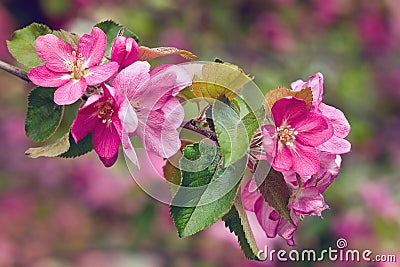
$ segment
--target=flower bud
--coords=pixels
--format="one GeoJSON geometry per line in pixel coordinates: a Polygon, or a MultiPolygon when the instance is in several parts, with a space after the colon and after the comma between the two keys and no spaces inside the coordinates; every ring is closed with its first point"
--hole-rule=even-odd
{"type": "Polygon", "coordinates": [[[121,36],[120,36],[116,38],[112,47],[111,54],[111,60],[118,63],[120,66],[119,70],[121,70],[125,68],[137,60],[139,52],[139,47],[137,43],[133,38],[129,38],[121,36]]]}

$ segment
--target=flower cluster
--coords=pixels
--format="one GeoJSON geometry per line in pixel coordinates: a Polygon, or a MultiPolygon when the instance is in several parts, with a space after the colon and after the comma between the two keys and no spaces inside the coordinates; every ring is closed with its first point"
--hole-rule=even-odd
{"type": "Polygon", "coordinates": [[[276,99],[270,109],[272,120],[261,127],[262,137],[262,146],[264,153],[258,156],[261,161],[267,161],[274,170],[282,173],[290,194],[288,205],[291,221],[281,215],[265,201],[261,192],[254,189],[261,184],[254,185],[254,180],[249,181],[242,192],[245,208],[250,211],[255,212],[259,222],[268,237],[282,236],[289,245],[294,245],[293,234],[297,228],[299,220],[304,216],[309,215],[321,216],[321,212],[329,207],[324,201],[322,194],[338,175],[341,163],[341,154],[349,152],[351,147],[350,143],[344,139],[348,134],[350,130],[349,124],[343,113],[339,110],[322,102],[323,98],[323,77],[320,72],[311,77],[305,82],[301,80],[296,81],[291,84],[292,90],[277,88],[286,92],[281,98],[276,99]]]}
{"type": "Polygon", "coordinates": [[[174,96],[182,89],[191,84],[191,77],[181,68],[171,65],[164,65],[151,69],[148,61],[141,61],[140,55],[140,48],[133,38],[121,36],[116,37],[111,48],[110,57],[106,56],[107,40],[106,34],[99,28],[93,27],[91,34],[85,34],[80,38],[76,48],[62,39],[52,34],[43,35],[38,37],[35,44],[38,56],[45,64],[31,69],[28,76],[31,81],[37,85],[48,87],[57,87],[54,96],[54,102],[59,105],[69,105],[86,96],[87,100],[79,110],[71,128],[72,139],[77,143],[91,133],[93,146],[100,159],[107,168],[116,162],[120,145],[122,144],[130,160],[137,165],[138,161],[130,140],[130,136],[138,136],[148,151],[165,158],[169,157],[176,153],[180,147],[180,141],[177,129],[183,121],[183,110],[179,102],[174,96]]]}

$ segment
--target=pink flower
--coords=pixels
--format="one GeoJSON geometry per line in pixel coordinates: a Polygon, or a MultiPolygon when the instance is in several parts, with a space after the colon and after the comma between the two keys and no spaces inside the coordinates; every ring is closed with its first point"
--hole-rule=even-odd
{"type": "Polygon", "coordinates": [[[258,221],[261,227],[269,238],[275,238],[278,234],[285,239],[290,246],[294,246],[295,244],[293,237],[293,235],[297,228],[298,224],[298,219],[292,210],[290,216],[295,224],[293,225],[279,214],[279,213],[266,202],[261,194],[256,190],[252,191],[249,189],[255,186],[250,184],[254,183],[254,178],[247,183],[242,192],[242,197],[244,208],[249,211],[255,213],[258,221]]]}
{"type": "Polygon", "coordinates": [[[103,95],[94,95],[89,98],[83,107],[79,109],[78,114],[73,123],[71,129],[72,135],[76,143],[90,133],[94,133],[92,137],[94,149],[105,166],[108,167],[113,165],[117,159],[118,155],[118,150],[121,143],[122,131],[122,125],[118,115],[120,109],[118,100],[115,94],[115,90],[111,87],[103,85],[104,93],[103,95]]]}
{"type": "Polygon", "coordinates": [[[119,36],[115,39],[111,52],[111,60],[118,63],[120,65],[119,70],[119,71],[125,68],[134,62],[138,59],[139,51],[139,47],[137,43],[133,38],[129,38],[121,36],[119,36]]]}
{"type": "Polygon", "coordinates": [[[54,94],[54,101],[59,105],[63,105],[72,104],[82,96],[88,86],[93,86],[102,83],[112,77],[118,69],[118,63],[114,62],[110,62],[101,66],[100,64],[106,49],[106,36],[103,31],[98,28],[94,27],[90,35],[86,34],[81,37],[76,50],[68,43],[52,34],[40,36],[36,39],[36,48],[39,58],[46,64],[31,69],[28,76],[33,83],[40,86],[51,87],[58,87],[54,94]]]}
{"type": "Polygon", "coordinates": [[[307,82],[301,81],[303,80],[298,80],[292,83],[291,86],[294,91],[299,91],[307,87],[311,88],[313,96],[311,110],[320,113],[329,121],[333,128],[333,134],[331,138],[324,143],[317,147],[318,150],[328,152],[334,154],[342,154],[347,153],[351,150],[351,145],[348,141],[344,139],[350,132],[350,126],[343,112],[331,106],[327,105],[322,102],[323,98],[323,85],[324,79],[322,73],[317,73],[309,78],[307,82]]]}
{"type": "Polygon", "coordinates": [[[136,61],[121,71],[110,84],[115,88],[121,102],[121,108],[119,112],[119,117],[123,124],[123,130],[122,142],[124,150],[127,156],[134,164],[138,165],[137,157],[129,138],[131,136],[138,136],[141,140],[146,150],[163,158],[167,158],[175,154],[179,149],[181,144],[177,130],[184,119],[184,111],[178,100],[174,96],[175,93],[191,84],[192,77],[182,68],[177,66],[160,67],[155,71],[151,72],[149,63],[141,61],[136,61]]]}
{"type": "Polygon", "coordinates": [[[273,168],[278,171],[287,171],[292,170],[303,176],[315,174],[320,169],[320,163],[316,147],[322,144],[332,137],[333,130],[326,118],[319,113],[308,111],[305,101],[292,97],[287,97],[276,101],[271,110],[275,125],[267,124],[262,126],[263,138],[263,147],[270,159],[273,168]]]}

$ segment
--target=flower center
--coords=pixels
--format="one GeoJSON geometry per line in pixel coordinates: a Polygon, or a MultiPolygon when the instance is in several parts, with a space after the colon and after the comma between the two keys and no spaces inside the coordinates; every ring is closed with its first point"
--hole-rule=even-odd
{"type": "Polygon", "coordinates": [[[102,123],[111,123],[112,121],[112,117],[114,113],[114,110],[112,105],[113,101],[113,99],[112,98],[108,98],[107,100],[101,103],[99,103],[98,108],[98,114],[97,116],[100,120],[101,118],[102,123]]]}
{"type": "Polygon", "coordinates": [[[85,58],[80,53],[77,57],[76,51],[73,51],[72,54],[72,60],[71,62],[69,53],[67,54],[68,58],[68,60],[64,61],[64,65],[67,67],[71,74],[71,77],[74,79],[80,79],[84,74],[84,69],[82,69],[82,66],[84,62],[85,58]]]}
{"type": "Polygon", "coordinates": [[[298,133],[298,131],[297,131],[289,125],[283,125],[278,127],[277,126],[276,130],[279,140],[284,144],[291,147],[295,144],[293,143],[296,138],[296,136],[298,133]]]}

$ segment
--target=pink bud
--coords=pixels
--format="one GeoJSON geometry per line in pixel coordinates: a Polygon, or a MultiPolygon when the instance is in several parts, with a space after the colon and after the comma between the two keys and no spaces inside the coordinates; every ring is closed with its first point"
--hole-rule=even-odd
{"type": "Polygon", "coordinates": [[[112,47],[111,54],[111,60],[118,63],[120,66],[119,70],[121,70],[125,68],[137,60],[139,52],[139,47],[137,43],[133,38],[129,38],[121,36],[120,36],[116,38],[112,47]]]}

